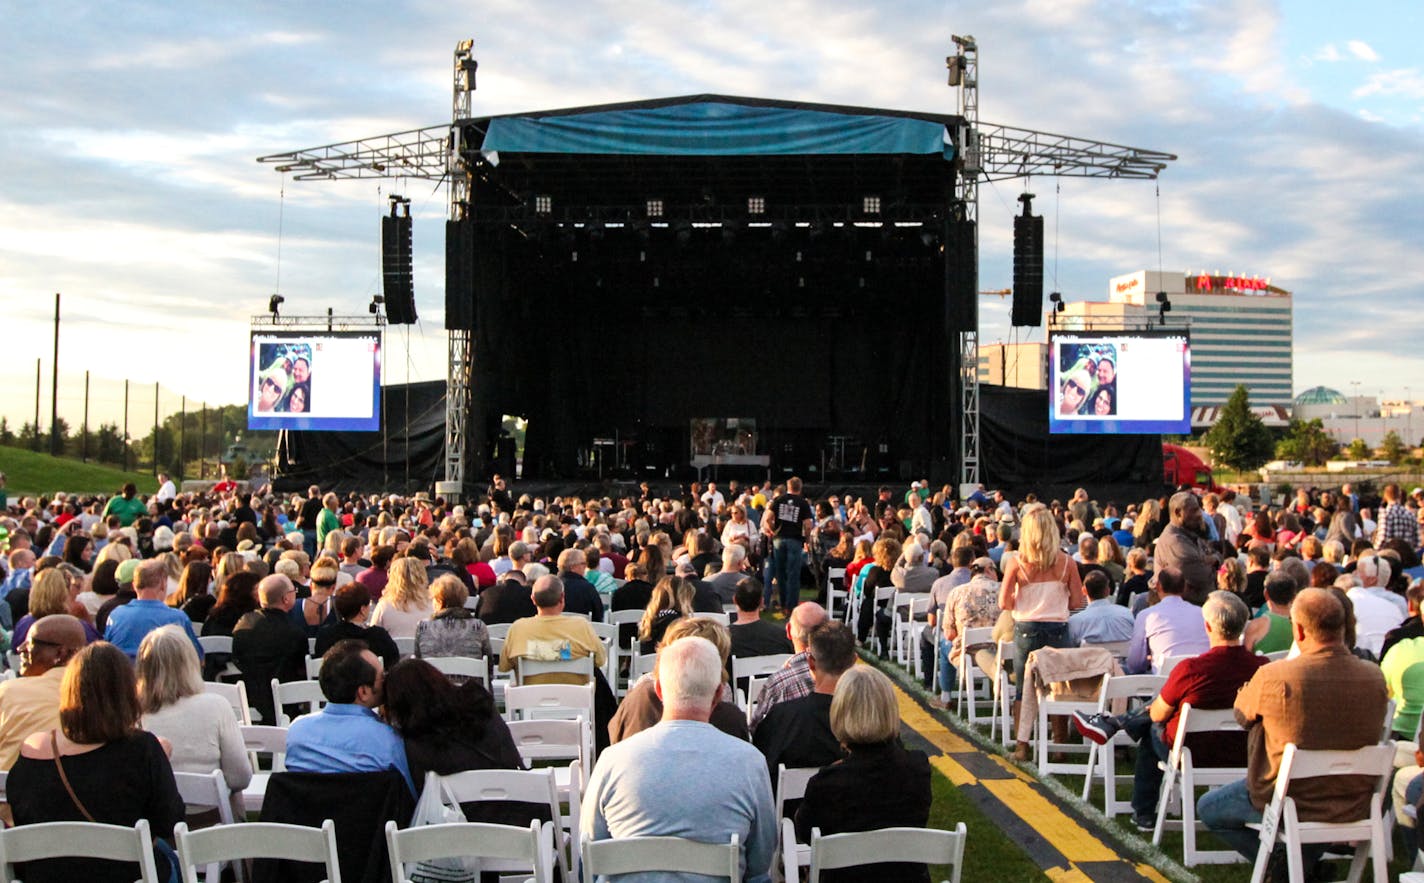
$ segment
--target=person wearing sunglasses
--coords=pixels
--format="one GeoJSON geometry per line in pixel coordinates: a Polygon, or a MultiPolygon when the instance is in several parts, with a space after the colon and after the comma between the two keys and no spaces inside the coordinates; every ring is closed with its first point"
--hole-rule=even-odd
{"type": "Polygon", "coordinates": [[[0,684],[0,770],[9,770],[16,760],[23,740],[31,733],[52,730],[59,726],[59,695],[66,664],[86,643],[86,635],[80,620],[67,614],[53,614],[35,622],[26,639],[17,649],[21,660],[20,677],[0,684]]]}
{"type": "Polygon", "coordinates": [[[1069,374],[1062,387],[1059,405],[1059,414],[1066,416],[1079,414],[1093,384],[1089,374],[1086,370],[1080,369],[1069,374]]]}

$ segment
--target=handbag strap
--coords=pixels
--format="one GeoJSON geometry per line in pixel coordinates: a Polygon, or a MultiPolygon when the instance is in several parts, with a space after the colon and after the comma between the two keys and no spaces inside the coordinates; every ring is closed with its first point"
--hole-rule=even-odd
{"type": "Polygon", "coordinates": [[[87,821],[92,823],[96,821],[75,793],[68,779],[61,761],[57,740],[57,731],[51,729],[50,736],[50,742],[55,764],[61,781],[66,791],[73,802],[87,821]]]}

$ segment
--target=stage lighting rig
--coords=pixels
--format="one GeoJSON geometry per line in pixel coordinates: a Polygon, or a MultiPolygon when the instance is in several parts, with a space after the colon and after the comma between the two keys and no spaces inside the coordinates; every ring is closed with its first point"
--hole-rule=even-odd
{"type": "Polygon", "coordinates": [[[269,299],[269,311],[272,317],[274,325],[279,317],[279,307],[286,300],[282,295],[273,293],[269,299]]]}
{"type": "Polygon", "coordinates": [[[368,312],[372,315],[379,315],[385,300],[383,296],[379,294],[375,294],[372,298],[371,302],[368,307],[368,312]]]}
{"type": "Polygon", "coordinates": [[[1057,314],[1063,312],[1066,308],[1061,292],[1055,291],[1050,293],[1049,298],[1052,305],[1051,310],[1050,322],[1056,325],[1057,314]]]}
{"type": "Polygon", "coordinates": [[[1159,305],[1159,324],[1165,324],[1165,319],[1166,313],[1171,311],[1172,306],[1167,294],[1165,291],[1158,291],[1155,297],[1156,301],[1159,305]]]}

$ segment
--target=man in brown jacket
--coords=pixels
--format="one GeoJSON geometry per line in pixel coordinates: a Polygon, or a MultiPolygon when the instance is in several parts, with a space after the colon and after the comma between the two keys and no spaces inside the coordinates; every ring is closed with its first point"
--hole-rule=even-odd
{"type": "MultiPolygon", "coordinates": [[[[1198,802],[1198,817],[1212,831],[1250,860],[1256,857],[1259,834],[1245,825],[1260,821],[1273,792],[1287,742],[1308,750],[1351,750],[1378,743],[1388,698],[1384,679],[1379,667],[1356,658],[1344,644],[1345,610],[1327,589],[1305,589],[1297,595],[1291,610],[1292,629],[1301,656],[1265,665],[1242,687],[1234,706],[1237,719],[1247,731],[1248,763],[1246,779],[1205,794],[1198,802]]],[[[1293,782],[1290,792],[1302,821],[1346,822],[1368,816],[1372,782],[1371,778],[1331,776],[1293,782]]],[[[1303,851],[1307,868],[1323,853],[1323,845],[1303,851]]]]}

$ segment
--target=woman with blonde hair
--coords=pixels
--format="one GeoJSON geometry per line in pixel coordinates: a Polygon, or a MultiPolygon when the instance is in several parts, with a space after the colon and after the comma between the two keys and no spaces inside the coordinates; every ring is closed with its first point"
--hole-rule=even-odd
{"type": "MultiPolygon", "coordinates": [[[[813,827],[824,835],[899,827],[925,827],[931,803],[931,775],[929,762],[923,751],[906,749],[900,741],[901,724],[895,692],[888,677],[871,666],[857,665],[840,676],[830,705],[830,730],[845,749],[846,757],[827,766],[810,779],[795,818],[798,841],[809,842],[813,827]],[[895,782],[894,788],[883,787],[888,782],[895,782]]],[[[930,880],[924,864],[884,863],[822,873],[826,883],[851,883],[866,880],[908,882],[930,880]]]]}
{"type": "Polygon", "coordinates": [[[1225,560],[1220,567],[1217,574],[1217,589],[1230,592],[1239,596],[1245,591],[1246,573],[1239,559],[1233,557],[1225,560]]]}
{"type": "Polygon", "coordinates": [[[677,620],[691,615],[693,611],[692,599],[696,589],[687,580],[676,576],[665,576],[656,583],[639,625],[638,636],[641,643],[640,653],[653,653],[669,626],[677,620]]]}
{"type": "MultiPolygon", "coordinates": [[[[141,643],[136,661],[137,686],[143,729],[171,743],[170,760],[174,771],[206,774],[220,769],[230,790],[239,792],[250,783],[252,770],[236,718],[227,701],[218,695],[205,692],[198,657],[190,640],[179,627],[171,624],[151,631],[141,643]]],[[[242,806],[238,793],[234,806],[242,806]]]]}
{"type": "MultiPolygon", "coordinates": [[[[901,542],[886,532],[872,546],[873,562],[861,569],[860,590],[861,596],[860,611],[857,622],[857,638],[862,644],[868,640],[871,628],[879,611],[875,610],[874,600],[876,589],[892,586],[892,571],[902,552],[901,542]]],[[[882,610],[889,601],[880,604],[882,610]]],[[[888,635],[888,622],[885,629],[888,635]]]]}
{"type": "Polygon", "coordinates": [[[389,570],[389,579],[372,614],[371,624],[383,627],[394,638],[414,638],[419,622],[429,618],[434,611],[429,592],[428,576],[423,562],[413,557],[402,557],[392,561],[389,570]]]}
{"type": "Polygon", "coordinates": [[[95,566],[106,561],[112,560],[119,564],[133,557],[132,551],[125,543],[107,542],[95,557],[95,566]]]}
{"type": "Polygon", "coordinates": [[[336,559],[322,555],[310,569],[310,596],[299,600],[289,614],[294,624],[303,630],[307,639],[316,638],[319,628],[337,622],[332,597],[337,585],[339,573],[336,559]]]}
{"type": "Polygon", "coordinates": [[[1098,545],[1097,563],[1107,571],[1114,587],[1121,585],[1126,577],[1126,561],[1120,547],[1110,533],[1099,538],[1098,545]]]}
{"type": "Polygon", "coordinates": [[[29,597],[28,608],[29,612],[17,621],[12,636],[11,646],[16,647],[23,645],[34,622],[47,616],[57,614],[70,614],[81,620],[88,644],[100,640],[101,636],[89,620],[87,609],[76,601],[68,576],[58,567],[52,567],[40,572],[34,577],[29,597]]]}
{"type": "Polygon", "coordinates": [[[1134,547],[1148,548],[1156,538],[1160,530],[1161,505],[1156,499],[1149,499],[1143,502],[1140,512],[1133,525],[1134,547]]]}
{"type": "MultiPolygon", "coordinates": [[[[680,639],[690,637],[701,637],[711,642],[717,649],[723,661],[723,696],[713,711],[709,723],[723,732],[743,740],[750,740],[746,713],[731,702],[725,667],[730,656],[731,640],[728,626],[711,619],[699,617],[686,617],[674,620],[667,628],[658,647],[659,651],[680,639]]],[[[655,725],[661,720],[663,709],[662,703],[655,690],[653,673],[648,673],[631,685],[608,726],[610,743],[616,743],[655,725]]]]}
{"type": "MultiPolygon", "coordinates": [[[[999,608],[1012,614],[1013,636],[1019,664],[1013,673],[1014,680],[1023,690],[1022,669],[1031,652],[1045,647],[1068,648],[1068,618],[1070,610],[1085,607],[1086,599],[1076,563],[1061,549],[1058,525],[1051,512],[1043,506],[1033,506],[1025,510],[1018,556],[1006,567],[999,594],[999,608]]],[[[1015,750],[1015,758],[1027,759],[1028,744],[1020,741],[1015,750]]]]}

